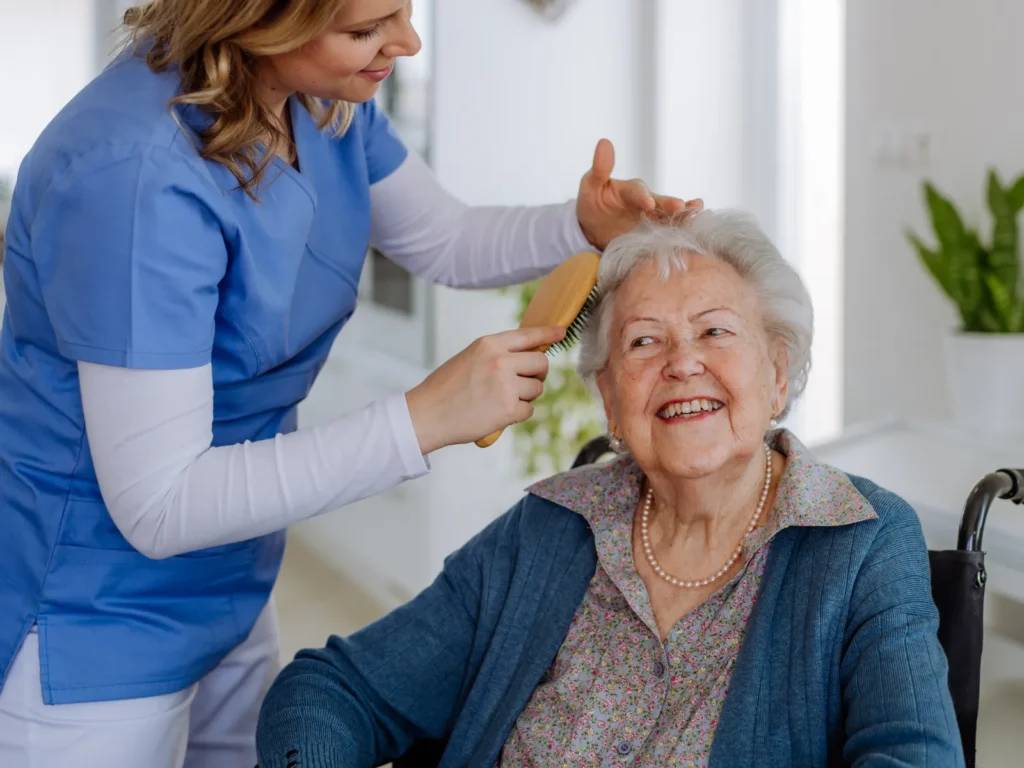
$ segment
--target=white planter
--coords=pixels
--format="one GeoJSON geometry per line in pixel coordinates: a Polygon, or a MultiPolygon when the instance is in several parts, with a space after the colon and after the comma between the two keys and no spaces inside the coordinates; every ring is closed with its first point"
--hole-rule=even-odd
{"type": "Polygon", "coordinates": [[[947,337],[945,348],[947,380],[953,413],[956,421],[966,429],[977,434],[992,436],[1024,435],[1024,334],[1000,334],[956,333],[947,337]]]}

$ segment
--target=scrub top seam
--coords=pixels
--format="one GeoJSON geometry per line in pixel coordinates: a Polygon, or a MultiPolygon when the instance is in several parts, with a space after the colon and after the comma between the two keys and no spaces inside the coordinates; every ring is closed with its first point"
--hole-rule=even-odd
{"type": "Polygon", "coordinates": [[[75,479],[81,462],[83,449],[86,443],[86,430],[83,418],[78,448],[74,465],[70,474],[67,478],[67,486],[60,519],[49,555],[43,577],[40,581],[38,590],[35,600],[35,622],[40,628],[39,636],[40,660],[41,671],[40,680],[43,691],[47,696],[52,697],[52,692],[49,684],[48,643],[48,637],[45,626],[39,624],[42,597],[45,592],[47,583],[51,574],[53,563],[67,519],[69,504],[75,479]]]}

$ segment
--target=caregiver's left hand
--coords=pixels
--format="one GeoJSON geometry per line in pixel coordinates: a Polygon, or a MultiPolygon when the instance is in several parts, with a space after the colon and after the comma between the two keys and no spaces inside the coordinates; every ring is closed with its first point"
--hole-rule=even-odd
{"type": "Polygon", "coordinates": [[[703,207],[700,200],[685,202],[681,199],[653,194],[642,180],[637,179],[622,181],[611,178],[615,158],[613,144],[605,138],[597,143],[592,168],[582,177],[577,202],[577,217],[584,235],[595,248],[603,250],[612,239],[632,229],[643,216],[657,218],[681,211],[688,207],[703,207]]]}

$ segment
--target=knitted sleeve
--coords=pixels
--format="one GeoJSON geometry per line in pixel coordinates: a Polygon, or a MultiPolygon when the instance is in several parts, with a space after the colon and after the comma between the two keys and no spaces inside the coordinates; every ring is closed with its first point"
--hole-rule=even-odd
{"type": "Polygon", "coordinates": [[[521,514],[521,502],[447,559],[441,575],[416,598],[348,638],[332,636],[324,648],[300,651],[275,680],[262,705],[256,734],[260,768],[284,768],[300,764],[304,768],[367,768],[389,762],[404,754],[415,740],[441,739],[457,711],[476,633],[485,564],[499,547],[515,546],[508,536],[517,526],[509,521],[521,514]]]}
{"type": "Polygon", "coordinates": [[[867,496],[881,520],[874,541],[857,576],[852,595],[840,671],[846,727],[845,760],[852,766],[963,766],[964,758],[949,688],[947,660],[937,638],[938,613],[931,596],[929,562],[918,516],[904,500],[880,488],[867,496]]]}

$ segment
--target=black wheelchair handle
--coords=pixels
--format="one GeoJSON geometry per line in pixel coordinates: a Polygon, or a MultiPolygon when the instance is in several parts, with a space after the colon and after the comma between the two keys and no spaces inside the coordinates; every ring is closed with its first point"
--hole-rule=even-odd
{"type": "Polygon", "coordinates": [[[972,490],[965,505],[958,536],[958,549],[968,551],[982,551],[982,539],[987,515],[992,502],[997,499],[1005,499],[1019,505],[1024,503],[1024,469],[1000,469],[984,477],[972,490]]]}
{"type": "Polygon", "coordinates": [[[1019,505],[1024,504],[1024,469],[1002,469],[998,471],[1009,474],[1013,479],[1015,484],[1015,488],[1010,496],[1005,497],[1014,503],[1019,505]]]}
{"type": "Polygon", "coordinates": [[[611,447],[609,438],[605,434],[592,439],[586,443],[577,455],[572,466],[573,469],[595,463],[605,455],[613,452],[611,447]]]}

